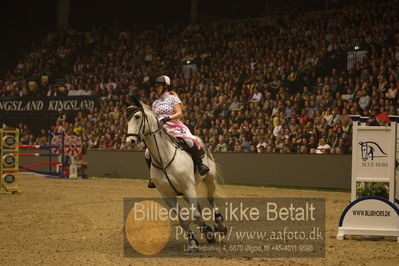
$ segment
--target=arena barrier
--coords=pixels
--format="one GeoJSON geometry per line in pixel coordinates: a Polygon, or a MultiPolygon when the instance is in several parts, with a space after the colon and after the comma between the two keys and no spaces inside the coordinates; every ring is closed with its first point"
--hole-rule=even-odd
{"type": "Polygon", "coordinates": [[[19,130],[0,130],[1,144],[1,169],[0,192],[7,193],[19,192],[18,185],[18,178],[19,172],[26,171],[46,175],[50,177],[65,178],[77,178],[77,169],[76,156],[80,155],[82,150],[82,144],[80,138],[76,136],[67,136],[63,131],[61,135],[53,136],[50,131],[48,134],[49,145],[19,145],[19,130]],[[19,157],[47,157],[48,161],[25,166],[19,165],[19,157]],[[48,149],[48,153],[19,153],[20,149],[48,149]],[[31,168],[44,165],[48,166],[48,171],[39,171],[31,168]],[[58,162],[53,162],[52,158],[58,158],[58,162]],[[52,169],[55,165],[55,171],[52,169]]]}
{"type": "Polygon", "coordinates": [[[51,177],[66,178],[68,177],[65,170],[68,166],[66,161],[65,152],[65,133],[63,132],[58,136],[52,136],[52,134],[49,130],[48,135],[48,145],[19,145],[20,150],[23,149],[47,149],[49,153],[19,153],[19,157],[48,157],[48,163],[41,163],[25,166],[19,165],[19,172],[25,171],[30,172],[47,175],[51,177]],[[30,169],[42,165],[48,165],[48,171],[41,171],[30,169]],[[56,157],[58,160],[58,162],[52,162],[52,157],[56,157]],[[53,170],[53,166],[57,167],[53,170]]]}
{"type": "Polygon", "coordinates": [[[396,236],[399,243],[399,193],[398,170],[396,170],[398,165],[397,159],[398,153],[396,149],[399,148],[397,135],[399,131],[399,116],[390,116],[391,124],[384,126],[366,126],[369,117],[351,116],[353,123],[352,158],[351,202],[343,212],[340,218],[337,239],[342,241],[345,235],[378,236],[396,236]],[[389,198],[387,199],[376,196],[357,197],[357,186],[359,182],[380,182],[388,184],[389,198]]]}

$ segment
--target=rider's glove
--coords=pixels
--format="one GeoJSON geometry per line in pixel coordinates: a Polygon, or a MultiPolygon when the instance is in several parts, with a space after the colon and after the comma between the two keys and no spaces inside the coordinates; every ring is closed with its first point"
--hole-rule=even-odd
{"type": "Polygon", "coordinates": [[[161,119],[162,123],[164,124],[171,120],[173,120],[169,117],[165,117],[161,119]]]}

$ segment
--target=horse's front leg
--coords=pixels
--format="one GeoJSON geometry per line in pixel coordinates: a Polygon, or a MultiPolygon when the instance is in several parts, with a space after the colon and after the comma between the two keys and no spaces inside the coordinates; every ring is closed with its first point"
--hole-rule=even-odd
{"type": "Polygon", "coordinates": [[[165,202],[169,208],[174,208],[176,209],[179,220],[179,222],[184,231],[185,231],[189,246],[188,247],[188,251],[194,252],[198,251],[198,244],[199,244],[197,240],[194,236],[192,231],[190,230],[189,223],[188,219],[183,219],[184,217],[182,218],[180,205],[178,203],[176,197],[172,198],[169,197],[171,196],[166,195],[162,195],[164,199],[165,202]]]}
{"type": "Polygon", "coordinates": [[[206,239],[208,243],[214,243],[216,240],[214,232],[215,232],[214,228],[211,226],[205,223],[202,217],[201,212],[201,208],[198,202],[198,200],[195,193],[192,194],[189,194],[191,197],[186,196],[187,194],[185,194],[185,198],[189,203],[190,205],[190,211],[193,215],[193,219],[200,229],[201,233],[204,234],[206,239]]]}

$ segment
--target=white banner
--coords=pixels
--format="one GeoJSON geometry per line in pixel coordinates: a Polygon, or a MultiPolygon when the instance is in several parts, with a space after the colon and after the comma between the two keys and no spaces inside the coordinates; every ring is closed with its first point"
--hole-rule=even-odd
{"type": "Polygon", "coordinates": [[[357,150],[354,154],[354,161],[357,168],[357,177],[364,178],[372,178],[376,180],[373,182],[380,182],[376,179],[381,179],[381,182],[388,182],[387,180],[392,173],[392,168],[394,167],[392,158],[395,158],[395,151],[392,146],[391,139],[392,141],[392,133],[390,128],[372,127],[371,128],[358,127],[357,143],[353,143],[353,149],[357,150]]]}

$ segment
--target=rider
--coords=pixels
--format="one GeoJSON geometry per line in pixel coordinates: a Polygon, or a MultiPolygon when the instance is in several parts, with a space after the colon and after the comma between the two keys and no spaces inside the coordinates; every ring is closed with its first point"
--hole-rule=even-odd
{"type": "MultiPolygon", "coordinates": [[[[165,75],[161,76],[157,77],[155,81],[156,93],[159,98],[152,103],[152,108],[158,120],[162,122],[164,128],[170,133],[179,138],[182,138],[186,143],[198,169],[200,175],[205,175],[210,169],[203,163],[200,154],[201,146],[197,138],[191,134],[190,129],[179,120],[183,117],[182,104],[177,94],[169,89],[170,83],[170,78],[165,75]]],[[[148,167],[150,168],[151,164],[151,157],[147,148],[145,155],[148,167]]],[[[155,187],[150,178],[148,186],[150,188],[155,188],[155,187]]]]}

